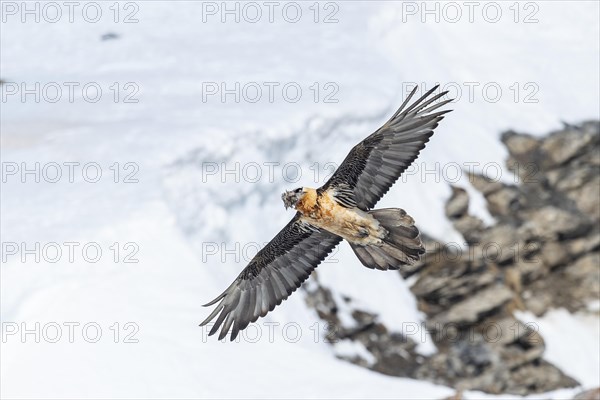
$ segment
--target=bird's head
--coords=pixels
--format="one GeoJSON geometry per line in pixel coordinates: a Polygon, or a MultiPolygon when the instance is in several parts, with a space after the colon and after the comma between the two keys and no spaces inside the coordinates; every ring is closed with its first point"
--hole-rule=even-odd
{"type": "Polygon", "coordinates": [[[303,196],[304,192],[304,188],[298,188],[293,190],[284,192],[281,197],[286,208],[286,209],[291,208],[295,208],[298,202],[303,196]]]}

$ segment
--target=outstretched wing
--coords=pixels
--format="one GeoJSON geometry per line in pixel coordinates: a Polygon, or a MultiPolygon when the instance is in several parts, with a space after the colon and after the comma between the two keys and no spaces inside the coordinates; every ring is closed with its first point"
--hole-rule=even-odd
{"type": "Polygon", "coordinates": [[[338,236],[302,221],[298,212],[295,217],[262,249],[257,254],[229,287],[220,296],[204,306],[210,306],[219,302],[215,309],[200,325],[205,325],[219,315],[208,335],[214,335],[222,324],[219,340],[224,337],[233,325],[230,340],[234,340],[238,333],[260,317],[264,317],[300,286],[317,266],[342,239],[338,236]]]}
{"type": "Polygon", "coordinates": [[[444,92],[427,99],[439,86],[435,86],[411,105],[406,107],[416,91],[416,86],[393,116],[379,129],[354,147],[336,171],[320,190],[331,190],[344,206],[356,206],[364,210],[372,208],[400,176],[405,169],[418,157],[419,153],[425,146],[438,124],[450,110],[432,112],[453,100],[447,100],[432,104],[448,93],[444,92]]]}

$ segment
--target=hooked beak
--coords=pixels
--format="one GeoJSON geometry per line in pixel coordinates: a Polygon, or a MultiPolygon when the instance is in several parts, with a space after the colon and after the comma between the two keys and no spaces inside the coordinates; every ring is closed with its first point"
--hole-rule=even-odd
{"type": "Polygon", "coordinates": [[[287,191],[283,193],[281,197],[283,202],[286,209],[290,208],[294,208],[299,199],[299,194],[298,194],[293,191],[287,191]]]}

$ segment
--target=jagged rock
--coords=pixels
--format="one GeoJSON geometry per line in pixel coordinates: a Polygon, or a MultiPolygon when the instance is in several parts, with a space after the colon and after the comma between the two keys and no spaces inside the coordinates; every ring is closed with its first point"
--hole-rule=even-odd
{"type": "Polygon", "coordinates": [[[541,278],[545,276],[549,273],[549,268],[547,264],[543,261],[542,257],[538,256],[534,256],[534,257],[527,259],[526,258],[518,260],[515,265],[520,274],[522,283],[527,284],[531,282],[541,278]]]}
{"type": "Polygon", "coordinates": [[[500,181],[491,179],[483,175],[476,173],[468,173],[469,181],[475,188],[485,196],[502,189],[505,185],[500,181]]]}
{"type": "MultiPolygon", "coordinates": [[[[535,286],[522,292],[521,296],[525,305],[525,309],[530,311],[537,316],[541,316],[557,301],[553,296],[542,289],[541,290],[535,286]]],[[[533,284],[537,286],[537,282],[533,284]]]]}
{"type": "Polygon", "coordinates": [[[509,384],[506,388],[506,392],[519,395],[525,395],[532,393],[546,392],[550,388],[555,388],[559,387],[564,388],[575,387],[579,385],[577,381],[566,375],[557,368],[545,361],[541,360],[536,364],[530,363],[519,368],[512,372],[509,384]]]}
{"type": "MultiPolygon", "coordinates": [[[[489,393],[507,393],[523,395],[533,392],[544,392],[556,387],[571,387],[577,384],[574,380],[566,376],[559,370],[541,359],[543,351],[543,342],[521,349],[519,345],[506,346],[502,343],[494,342],[492,343],[480,334],[470,334],[467,339],[466,335],[457,341],[452,342],[446,351],[440,352],[434,355],[416,371],[416,378],[425,379],[440,383],[451,383],[457,390],[483,390],[489,393]],[[448,379],[443,381],[435,378],[442,375],[448,379]],[[539,379],[538,374],[543,374],[543,379],[539,379]]],[[[518,340],[507,342],[515,344],[518,340]]]]}
{"type": "Polygon", "coordinates": [[[509,186],[505,186],[500,189],[491,193],[486,196],[487,204],[488,209],[493,216],[500,217],[509,217],[519,208],[520,196],[520,192],[516,188],[509,186]]]}
{"type": "Polygon", "coordinates": [[[582,254],[590,252],[596,250],[600,248],[600,233],[596,231],[596,233],[588,235],[588,236],[576,239],[566,242],[567,249],[570,256],[576,257],[582,254]]]}
{"type": "Polygon", "coordinates": [[[462,263],[456,263],[454,267],[449,269],[451,276],[443,272],[447,271],[442,269],[440,274],[429,273],[422,276],[417,281],[411,288],[413,292],[421,301],[421,307],[429,315],[433,315],[445,310],[450,306],[463,299],[480,289],[490,285],[496,280],[496,276],[494,272],[490,271],[477,271],[477,268],[472,268],[466,264],[462,263]]]}
{"type": "Polygon", "coordinates": [[[457,392],[450,396],[443,399],[444,400],[463,400],[463,398],[462,391],[457,391],[457,392]]]}
{"type": "Polygon", "coordinates": [[[449,308],[446,312],[437,315],[430,320],[430,326],[434,329],[450,324],[461,325],[467,325],[475,323],[483,316],[505,304],[512,299],[513,294],[505,285],[497,284],[490,287],[473,294],[473,295],[449,308]]]}
{"type": "MultiPolygon", "coordinates": [[[[584,163],[592,168],[596,168],[600,167],[600,152],[596,151],[589,151],[581,157],[578,159],[583,163],[584,163]]],[[[597,125],[594,129],[597,129],[595,134],[597,135],[596,138],[597,141],[600,140],[599,135],[600,137],[600,131],[597,125]]],[[[594,146],[598,146],[597,142],[594,146]]]]}
{"type": "Polygon", "coordinates": [[[545,349],[541,346],[535,347],[524,351],[520,349],[513,346],[506,346],[501,348],[500,353],[503,360],[507,368],[511,369],[515,369],[519,367],[525,366],[527,364],[535,361],[541,359],[545,349]]]}
{"type": "Polygon", "coordinates": [[[509,168],[517,173],[523,182],[543,183],[543,172],[560,167],[564,164],[576,158],[586,161],[593,165],[599,165],[600,161],[599,154],[585,150],[598,145],[598,134],[600,130],[598,121],[587,121],[578,126],[570,126],[551,134],[545,138],[538,139],[526,134],[516,133],[512,131],[504,133],[501,137],[502,142],[506,145],[510,155],[507,164],[509,168]]]}
{"type": "Polygon", "coordinates": [[[488,262],[493,262],[501,264],[508,262],[514,259],[516,255],[520,254],[527,249],[523,240],[521,240],[515,228],[509,225],[497,225],[485,231],[481,236],[481,241],[476,247],[475,254],[480,256],[488,262]]]}
{"type": "Polygon", "coordinates": [[[592,299],[600,297],[600,253],[596,252],[587,254],[578,259],[570,266],[566,268],[564,274],[566,278],[575,282],[579,282],[576,289],[575,287],[576,292],[581,292],[580,298],[585,299],[585,298],[592,299]]]}
{"type": "Polygon", "coordinates": [[[541,149],[547,157],[545,157],[543,165],[546,167],[555,167],[565,163],[575,157],[581,154],[586,147],[591,144],[595,138],[593,132],[587,132],[576,129],[570,129],[561,131],[555,132],[545,139],[541,145],[541,149]]]}
{"type": "Polygon", "coordinates": [[[511,316],[502,318],[498,320],[492,319],[483,324],[481,328],[487,341],[499,346],[504,346],[512,344],[517,344],[523,349],[528,349],[533,347],[544,346],[543,338],[538,333],[515,318],[511,316]]]}
{"type": "Polygon", "coordinates": [[[505,144],[509,152],[513,157],[515,156],[528,155],[538,147],[540,143],[536,138],[530,135],[524,134],[520,134],[513,131],[502,133],[501,138],[502,142],[505,144]]]}
{"type": "Polygon", "coordinates": [[[446,216],[452,221],[455,229],[462,234],[468,244],[479,242],[481,232],[484,230],[484,224],[481,219],[468,214],[469,198],[467,192],[462,188],[451,186],[452,194],[445,207],[446,216]]]}
{"type": "Polygon", "coordinates": [[[590,301],[600,297],[600,253],[593,252],[568,263],[543,279],[531,282],[526,292],[522,295],[528,309],[537,315],[543,315],[549,307],[560,308],[565,308],[573,312],[584,309],[590,301]]]}
{"type": "Polygon", "coordinates": [[[377,316],[371,313],[367,312],[363,310],[355,310],[352,312],[352,316],[357,322],[359,327],[365,327],[370,326],[376,323],[377,317],[377,316]]]}
{"type": "Polygon", "coordinates": [[[480,218],[470,215],[466,215],[461,218],[453,221],[453,225],[456,230],[463,236],[467,244],[472,244],[477,243],[481,241],[481,235],[485,227],[483,222],[480,218]]]}
{"type": "Polygon", "coordinates": [[[526,225],[530,227],[537,236],[552,240],[559,238],[571,238],[580,236],[588,231],[590,227],[589,221],[579,215],[569,211],[552,206],[548,206],[537,209],[529,210],[523,212],[523,216],[526,221],[526,225]]]}
{"type": "MultiPolygon", "coordinates": [[[[362,339],[365,343],[365,347],[374,355],[377,361],[372,367],[373,370],[389,375],[396,376],[412,376],[420,364],[418,355],[415,350],[416,346],[414,342],[408,340],[402,335],[395,333],[390,333],[381,331],[378,337],[372,333],[362,333],[362,339]]],[[[424,358],[420,357],[421,361],[424,358]]]]}
{"type": "Polygon", "coordinates": [[[600,399],[600,388],[594,388],[596,389],[592,389],[584,391],[579,393],[573,397],[573,400],[596,400],[600,399]]]}
{"type": "Polygon", "coordinates": [[[565,245],[558,242],[547,242],[542,245],[539,256],[544,265],[551,269],[564,264],[570,260],[569,252],[565,245]]]}
{"type": "Polygon", "coordinates": [[[330,290],[318,284],[318,276],[316,270],[313,274],[313,281],[306,282],[308,283],[302,286],[303,290],[307,292],[310,296],[306,296],[306,300],[308,307],[315,309],[320,317],[331,322],[338,322],[336,314],[338,309],[337,305],[330,290]]]}
{"type": "Polygon", "coordinates": [[[524,201],[517,187],[506,184],[500,181],[493,180],[483,175],[475,173],[468,173],[469,179],[473,186],[485,196],[487,203],[487,207],[491,214],[496,217],[510,217],[519,207],[519,203],[524,201]]]}
{"type": "Polygon", "coordinates": [[[565,192],[579,188],[584,184],[597,175],[595,169],[585,164],[571,169],[555,169],[550,171],[546,174],[549,184],[553,186],[556,190],[565,192]]]}
{"type": "Polygon", "coordinates": [[[581,188],[567,192],[566,196],[570,199],[574,201],[578,209],[590,217],[592,221],[598,222],[600,219],[600,201],[597,200],[600,193],[600,171],[598,171],[598,175],[592,180],[583,185],[581,188]]]}
{"type": "Polygon", "coordinates": [[[450,219],[455,219],[460,218],[466,214],[468,210],[469,202],[469,198],[466,191],[462,188],[457,187],[451,185],[452,193],[451,197],[446,204],[445,209],[446,216],[450,219]]]}
{"type": "Polygon", "coordinates": [[[426,255],[418,262],[400,269],[398,273],[414,282],[410,288],[417,300],[418,307],[426,316],[426,326],[439,352],[425,357],[415,351],[416,343],[399,333],[391,331],[379,321],[375,313],[356,308],[353,302],[344,300],[338,305],[327,288],[309,288],[311,306],[316,309],[320,317],[336,327],[332,334],[332,341],[356,340],[374,357],[371,363],[358,356],[347,359],[351,362],[392,376],[406,376],[451,386],[458,390],[479,390],[489,393],[526,395],[577,386],[577,382],[544,359],[545,344],[541,335],[515,318],[512,313],[516,309],[526,310],[540,316],[553,308],[564,308],[572,312],[587,309],[590,302],[600,298],[600,224],[600,122],[590,121],[577,126],[568,126],[545,137],[535,138],[529,135],[511,132],[501,135],[510,153],[506,165],[522,179],[517,185],[510,185],[473,173],[468,175],[474,188],[483,194],[490,212],[497,221],[488,227],[478,218],[469,214],[469,197],[465,189],[454,187],[445,209],[446,215],[468,244],[459,251],[423,234],[426,255]],[[347,314],[353,322],[348,325],[347,314]],[[348,326],[342,326],[342,318],[348,326]]]}
{"type": "Polygon", "coordinates": [[[416,371],[416,377],[420,379],[436,380],[432,377],[443,375],[447,377],[451,382],[455,383],[457,388],[463,390],[472,389],[473,385],[460,385],[464,380],[478,376],[488,367],[499,362],[498,355],[493,352],[480,335],[475,335],[471,338],[460,337],[456,340],[451,341],[445,340],[450,343],[446,351],[433,355],[429,361],[416,371]]]}

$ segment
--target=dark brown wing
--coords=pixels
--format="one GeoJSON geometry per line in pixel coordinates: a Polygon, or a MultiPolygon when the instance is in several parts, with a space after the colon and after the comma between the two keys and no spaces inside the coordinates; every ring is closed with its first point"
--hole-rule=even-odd
{"type": "Polygon", "coordinates": [[[447,100],[432,104],[448,93],[444,92],[427,99],[437,89],[437,85],[407,108],[406,106],[415,93],[417,88],[413,90],[395,114],[379,129],[354,147],[336,171],[320,190],[331,189],[341,203],[346,206],[356,206],[364,210],[371,209],[415,159],[433,134],[433,130],[443,118],[443,114],[451,112],[447,110],[433,113],[432,112],[453,100],[447,100]]]}
{"type": "Polygon", "coordinates": [[[298,212],[295,217],[262,249],[257,254],[229,287],[220,296],[204,306],[210,306],[219,303],[209,316],[200,325],[205,325],[218,315],[209,335],[216,333],[222,324],[219,340],[221,340],[233,325],[230,340],[234,340],[238,333],[260,317],[264,317],[299,287],[308,278],[310,274],[342,239],[338,236],[315,227],[302,221],[298,212]]]}

